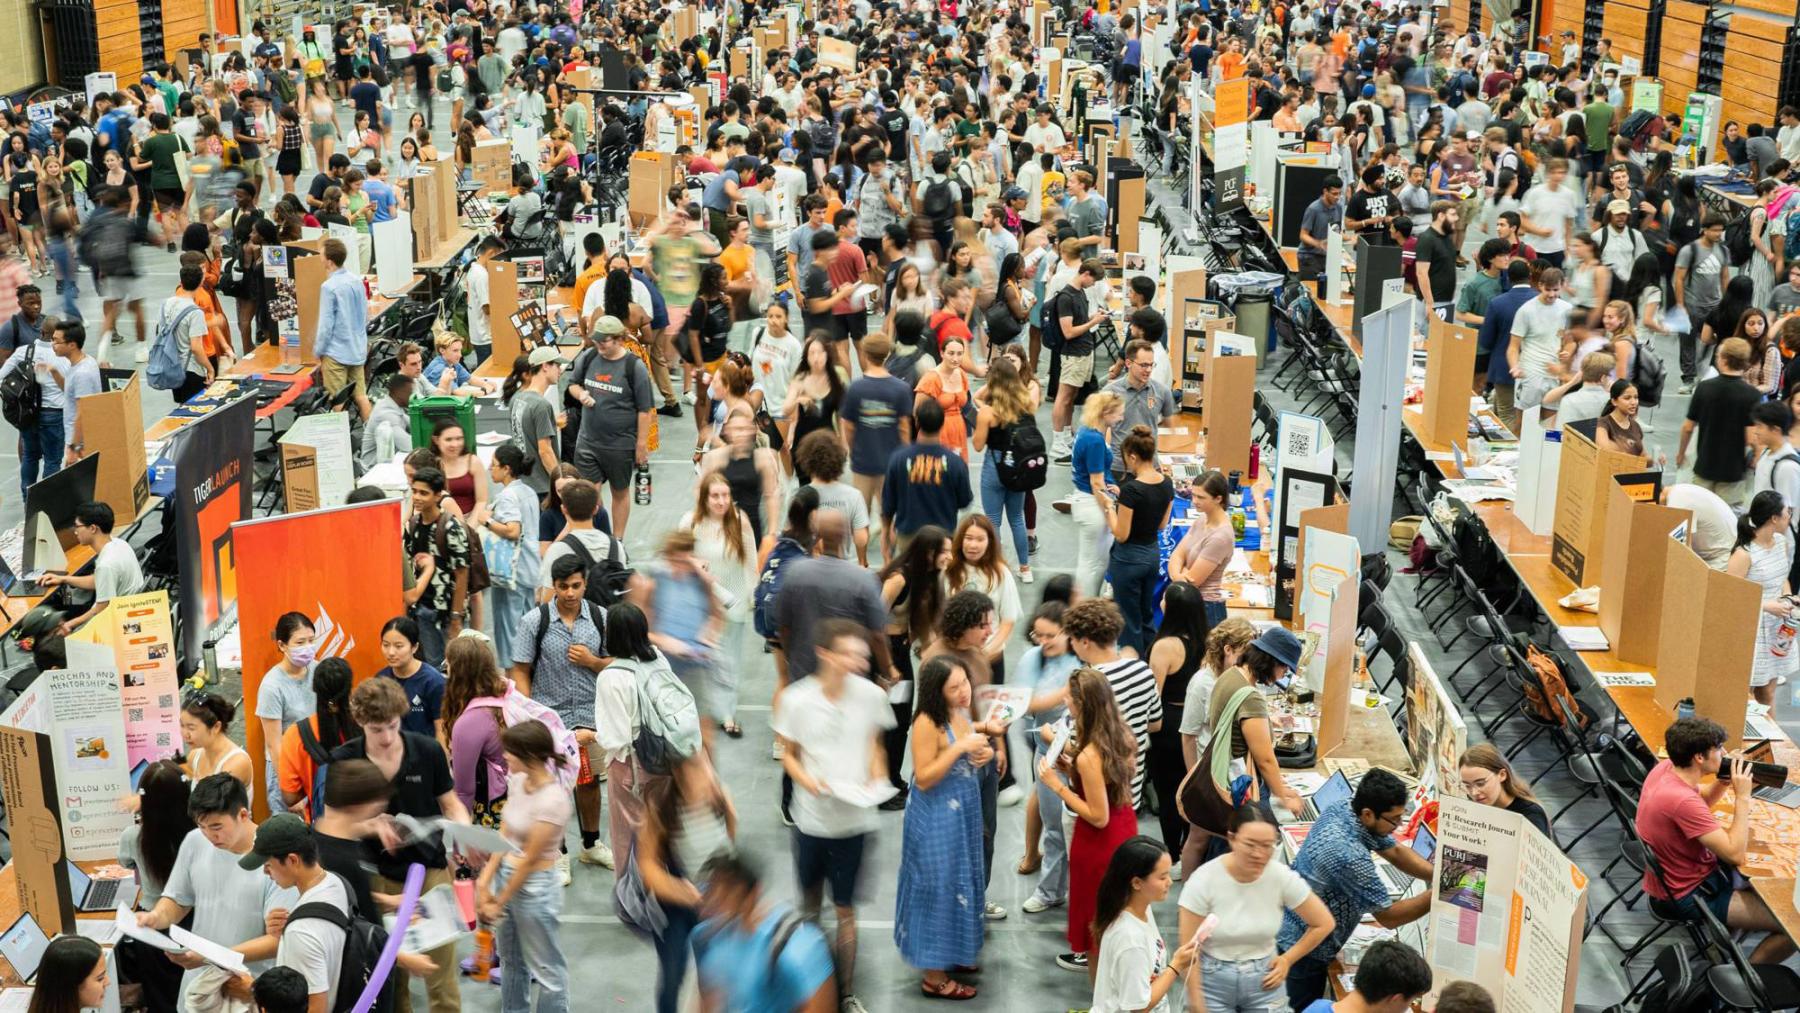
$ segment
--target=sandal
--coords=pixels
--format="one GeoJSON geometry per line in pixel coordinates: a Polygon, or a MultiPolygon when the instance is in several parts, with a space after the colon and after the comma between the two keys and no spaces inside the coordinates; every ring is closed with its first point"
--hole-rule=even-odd
{"type": "Polygon", "coordinates": [[[729,737],[735,739],[741,738],[743,734],[743,729],[737,722],[733,721],[723,724],[721,730],[729,737]]]}
{"type": "Polygon", "coordinates": [[[977,994],[976,988],[946,977],[942,982],[935,986],[928,981],[921,980],[920,988],[923,995],[927,997],[961,1001],[974,998],[977,994]]]}
{"type": "Polygon", "coordinates": [[[1021,875],[1030,875],[1039,871],[1042,864],[1042,855],[1038,856],[1022,858],[1016,867],[1016,872],[1021,875]]]}

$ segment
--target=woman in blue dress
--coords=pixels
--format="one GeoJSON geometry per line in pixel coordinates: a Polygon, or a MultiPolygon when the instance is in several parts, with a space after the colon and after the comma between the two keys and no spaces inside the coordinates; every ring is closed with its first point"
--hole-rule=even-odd
{"type": "Polygon", "coordinates": [[[995,760],[989,739],[969,722],[972,688],[965,669],[949,656],[940,656],[926,663],[918,676],[915,715],[910,736],[915,769],[904,819],[904,841],[896,904],[895,943],[904,960],[923,971],[921,990],[927,996],[957,999],[973,998],[977,989],[947,976],[947,970],[973,967],[978,959],[984,933],[983,830],[978,768],[995,760]]]}

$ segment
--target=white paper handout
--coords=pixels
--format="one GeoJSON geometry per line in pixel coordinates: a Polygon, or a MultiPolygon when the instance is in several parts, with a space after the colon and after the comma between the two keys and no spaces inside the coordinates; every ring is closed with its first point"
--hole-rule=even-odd
{"type": "Polygon", "coordinates": [[[208,962],[223,969],[239,973],[247,974],[248,970],[242,954],[230,948],[199,936],[177,925],[171,927],[168,935],[171,940],[198,955],[208,962]]]}
{"type": "Polygon", "coordinates": [[[1068,720],[1057,722],[1054,726],[1053,738],[1044,758],[1053,769],[1058,764],[1067,746],[1072,735],[1072,726],[1068,720]]]}
{"type": "Polygon", "coordinates": [[[445,846],[461,852],[476,852],[488,854],[498,854],[513,853],[519,850],[498,831],[484,827],[444,820],[436,823],[441,830],[445,846]]]}
{"type": "Polygon", "coordinates": [[[0,992],[0,1013],[25,1013],[29,1010],[34,989],[30,988],[7,988],[0,992]]]}
{"type": "Polygon", "coordinates": [[[168,935],[156,930],[138,926],[136,913],[126,906],[122,904],[116,911],[115,924],[124,935],[166,952],[182,952],[184,947],[172,940],[168,935]]]}
{"type": "Polygon", "coordinates": [[[100,944],[109,945],[116,943],[123,932],[115,920],[90,918],[82,919],[77,918],[76,923],[76,931],[78,935],[91,939],[100,944]]]}
{"type": "Polygon", "coordinates": [[[982,721],[997,720],[1009,724],[1027,713],[1031,699],[1031,690],[1027,687],[1001,684],[980,687],[975,693],[975,711],[982,721]]]}
{"type": "MultiPolygon", "coordinates": [[[[407,928],[401,947],[405,953],[423,953],[460,940],[469,933],[452,887],[447,884],[441,884],[420,896],[415,907],[414,919],[407,928]]],[[[384,917],[391,934],[394,927],[395,918],[391,915],[384,917]]]]}
{"type": "Polygon", "coordinates": [[[833,798],[861,808],[874,808],[898,794],[898,788],[885,780],[860,782],[827,780],[825,784],[826,793],[833,798]]]}
{"type": "Polygon", "coordinates": [[[1577,652],[1590,651],[1609,651],[1610,644],[1604,632],[1597,626],[1557,626],[1557,632],[1568,646],[1577,652]]]}

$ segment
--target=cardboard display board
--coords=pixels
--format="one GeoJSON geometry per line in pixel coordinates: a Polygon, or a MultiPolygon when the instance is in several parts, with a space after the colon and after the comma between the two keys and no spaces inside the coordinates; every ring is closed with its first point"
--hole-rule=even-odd
{"type": "Polygon", "coordinates": [[[835,69],[848,73],[855,73],[858,65],[856,45],[851,41],[830,36],[821,36],[819,40],[819,50],[817,62],[821,66],[835,69]]]}
{"type": "Polygon", "coordinates": [[[1730,750],[1741,746],[1750,678],[1757,646],[1756,630],[1761,614],[1761,590],[1759,584],[1709,568],[1687,545],[1672,538],[1663,543],[1666,555],[1662,600],[1677,607],[1663,609],[1663,629],[1656,653],[1656,702],[1673,714],[1682,698],[1693,698],[1696,715],[1718,721],[1725,729],[1730,750]]]}
{"type": "Polygon", "coordinates": [[[519,312],[520,300],[518,265],[511,261],[492,259],[485,265],[488,276],[491,355],[508,369],[521,351],[520,335],[511,318],[519,312]]]}
{"type": "Polygon", "coordinates": [[[50,736],[46,733],[8,724],[0,718],[0,788],[8,804],[8,835],[12,853],[13,878],[20,909],[31,914],[47,935],[54,935],[74,927],[74,910],[66,875],[62,870],[63,848],[50,736]]]}
{"type": "Polygon", "coordinates": [[[355,455],[351,444],[348,415],[341,411],[299,417],[279,441],[281,455],[286,511],[293,512],[340,505],[355,486],[355,455]]]}
{"type": "Polygon", "coordinates": [[[1207,467],[1225,472],[1249,470],[1257,359],[1242,346],[1253,346],[1255,339],[1215,330],[1209,337],[1207,365],[1203,386],[1203,403],[1206,432],[1205,459],[1207,467]]]}
{"type": "Polygon", "coordinates": [[[1426,376],[1423,391],[1423,433],[1428,443],[1448,444],[1466,439],[1469,413],[1469,378],[1473,376],[1477,342],[1476,330],[1467,327],[1446,323],[1431,315],[1427,342],[1426,376]]]}
{"type": "Polygon", "coordinates": [[[1587,897],[1587,876],[1523,816],[1454,797],[1441,797],[1426,956],[1433,970],[1433,997],[1452,981],[1469,980],[1485,988],[1499,1008],[1512,1013],[1569,1013],[1573,1010],[1587,897]]]}
{"type": "Polygon", "coordinates": [[[86,456],[99,455],[94,497],[113,508],[116,525],[127,525],[136,521],[148,503],[149,493],[141,396],[140,373],[134,373],[122,388],[79,397],[78,404],[86,456]]]}
{"type": "MultiPolygon", "coordinates": [[[[1318,751],[1321,756],[1329,755],[1343,741],[1348,724],[1356,663],[1355,650],[1360,564],[1360,551],[1354,537],[1318,527],[1304,527],[1306,563],[1300,574],[1299,614],[1301,631],[1318,636],[1318,644],[1303,672],[1295,673],[1319,696],[1318,751]]],[[[1335,516],[1322,510],[1313,512],[1326,514],[1321,519],[1332,521],[1335,516]]]]}
{"type": "Polygon", "coordinates": [[[511,167],[513,148],[510,139],[496,139],[477,143],[474,148],[471,161],[471,173],[475,182],[481,185],[483,193],[505,193],[511,190],[511,167]]]}
{"type": "Polygon", "coordinates": [[[628,174],[628,208],[633,224],[638,227],[644,227],[661,217],[669,187],[674,184],[676,176],[676,162],[673,153],[657,151],[635,151],[630,160],[628,174]]]}
{"type": "Polygon", "coordinates": [[[97,645],[109,652],[118,674],[125,717],[125,743],[128,765],[168,758],[183,751],[179,736],[180,690],[174,647],[174,628],[168,592],[163,590],[115,599],[70,637],[71,641],[97,645]]]}
{"type": "MultiPolygon", "coordinates": [[[[1578,423],[1563,427],[1551,556],[1554,567],[1578,586],[1587,586],[1598,581],[1603,564],[1605,527],[1614,477],[1642,472],[1643,458],[1599,448],[1592,437],[1592,424],[1578,423]]],[[[1652,490],[1656,481],[1653,472],[1648,480],[1632,483],[1630,488],[1652,490]]]]}
{"type": "Polygon", "coordinates": [[[300,357],[302,361],[315,361],[314,350],[320,306],[320,289],[330,272],[329,265],[322,254],[315,255],[296,244],[288,244],[290,265],[293,272],[299,317],[300,357]]]}
{"type": "Polygon", "coordinates": [[[1665,600],[1664,591],[1669,557],[1668,546],[1692,519],[1691,511],[1634,500],[1624,487],[1615,483],[1608,493],[1610,498],[1603,559],[1600,570],[1599,624],[1620,660],[1634,664],[1657,665],[1666,606],[1687,607],[1683,599],[1665,600]]]}
{"type": "Polygon", "coordinates": [[[1458,761],[1468,745],[1467,725],[1455,700],[1438,676],[1426,652],[1417,641],[1409,641],[1407,651],[1412,677],[1406,691],[1406,742],[1414,774],[1434,795],[1462,795],[1458,761]]]}

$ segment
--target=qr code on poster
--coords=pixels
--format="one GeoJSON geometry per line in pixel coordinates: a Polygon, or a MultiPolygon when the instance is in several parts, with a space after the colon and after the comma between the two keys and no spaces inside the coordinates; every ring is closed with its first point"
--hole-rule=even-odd
{"type": "Polygon", "coordinates": [[[127,709],[127,722],[140,722],[144,720],[144,709],[135,707],[127,709]]]}
{"type": "Polygon", "coordinates": [[[156,706],[160,709],[169,709],[175,707],[175,697],[171,694],[164,694],[157,697],[157,701],[156,706]]]}
{"type": "Polygon", "coordinates": [[[173,743],[172,737],[167,733],[158,733],[156,736],[156,745],[159,747],[170,747],[173,743]]]}
{"type": "Polygon", "coordinates": [[[1288,432],[1286,441],[1285,454],[1291,457],[1303,457],[1310,456],[1313,452],[1313,440],[1312,433],[1304,429],[1296,428],[1288,432]]]}

